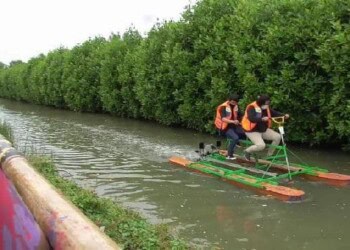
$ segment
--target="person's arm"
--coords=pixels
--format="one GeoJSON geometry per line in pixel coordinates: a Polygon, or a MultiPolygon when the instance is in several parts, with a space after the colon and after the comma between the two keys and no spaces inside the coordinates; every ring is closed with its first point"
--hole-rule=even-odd
{"type": "Polygon", "coordinates": [[[272,117],[279,117],[284,116],[284,114],[280,112],[270,108],[271,116],[272,117]]]}
{"type": "Polygon", "coordinates": [[[262,121],[262,118],[257,117],[257,114],[254,107],[250,107],[249,109],[248,107],[248,118],[252,123],[256,123],[262,121]]]}
{"type": "Polygon", "coordinates": [[[223,121],[230,124],[239,124],[239,121],[237,120],[232,120],[225,117],[229,114],[228,113],[224,107],[223,110],[221,112],[222,121],[223,121]]]}
{"type": "Polygon", "coordinates": [[[283,116],[287,119],[289,118],[289,114],[285,114],[275,110],[271,109],[270,108],[271,116],[274,117],[279,117],[283,116]]]}

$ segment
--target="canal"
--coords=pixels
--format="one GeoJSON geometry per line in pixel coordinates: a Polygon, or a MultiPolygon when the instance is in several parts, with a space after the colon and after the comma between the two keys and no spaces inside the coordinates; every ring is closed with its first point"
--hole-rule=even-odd
{"type": "MultiPolygon", "coordinates": [[[[170,164],[166,161],[172,154],[193,158],[199,141],[214,143],[217,138],[190,130],[175,128],[171,128],[150,122],[118,118],[109,115],[78,113],[16,102],[0,99],[0,119],[11,125],[14,133],[16,147],[21,151],[48,155],[52,157],[61,175],[72,180],[83,187],[95,191],[98,195],[111,198],[124,206],[140,213],[152,223],[165,223],[182,238],[193,243],[200,249],[309,249],[313,250],[350,249],[350,240],[348,236],[350,229],[350,187],[333,187],[321,183],[306,181],[298,178],[293,181],[293,186],[306,191],[306,198],[303,202],[294,204],[286,203],[245,190],[240,189],[214,177],[204,176],[170,164]]],[[[312,150],[304,148],[292,148],[295,153],[308,163],[327,168],[333,172],[350,174],[350,154],[335,150],[312,150]]]]}

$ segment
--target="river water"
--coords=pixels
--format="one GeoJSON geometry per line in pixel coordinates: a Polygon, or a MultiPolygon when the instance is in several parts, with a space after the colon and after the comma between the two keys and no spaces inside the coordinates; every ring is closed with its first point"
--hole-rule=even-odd
{"type": "MultiPolygon", "coordinates": [[[[139,212],[152,223],[165,223],[182,238],[192,243],[199,249],[313,249],[317,250],[340,249],[350,249],[350,187],[339,188],[316,182],[311,182],[296,178],[292,186],[306,191],[305,201],[298,203],[286,203],[264,196],[257,195],[251,191],[237,188],[216,178],[195,173],[168,163],[168,158],[174,154],[194,158],[198,142],[215,143],[216,139],[211,136],[184,129],[166,127],[150,122],[118,118],[108,115],[79,113],[26,104],[0,99],[0,119],[10,124],[13,129],[17,148],[23,152],[35,152],[52,156],[61,175],[74,181],[81,186],[95,191],[98,195],[112,198],[124,206],[139,212]]],[[[294,152],[306,162],[339,173],[350,174],[350,154],[334,150],[323,151],[300,148],[293,148],[294,152]]]]}

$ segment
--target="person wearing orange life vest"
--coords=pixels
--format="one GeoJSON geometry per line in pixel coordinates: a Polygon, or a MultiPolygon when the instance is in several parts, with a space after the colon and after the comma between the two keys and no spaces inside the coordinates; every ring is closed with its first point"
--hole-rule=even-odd
{"type": "Polygon", "coordinates": [[[218,106],[216,112],[215,125],[218,130],[220,134],[225,135],[229,140],[227,159],[232,160],[236,158],[233,155],[235,147],[240,139],[245,138],[245,134],[240,124],[240,119],[241,121],[242,114],[239,110],[238,104],[239,100],[239,96],[236,94],[232,94],[228,97],[227,101],[223,103],[218,106]]]}
{"type": "MultiPolygon", "coordinates": [[[[276,117],[283,116],[287,119],[289,118],[289,114],[284,114],[274,110],[270,108],[270,97],[267,95],[260,95],[256,101],[248,105],[245,111],[245,113],[242,119],[242,126],[244,130],[247,137],[252,141],[253,145],[247,148],[244,152],[244,156],[246,160],[250,160],[250,155],[254,152],[262,151],[266,145],[263,139],[267,140],[272,141],[271,145],[279,145],[281,139],[281,135],[275,131],[271,129],[271,123],[272,125],[271,117],[276,117]]],[[[274,147],[270,147],[268,151],[268,156],[272,155],[274,151],[274,147]]]]}

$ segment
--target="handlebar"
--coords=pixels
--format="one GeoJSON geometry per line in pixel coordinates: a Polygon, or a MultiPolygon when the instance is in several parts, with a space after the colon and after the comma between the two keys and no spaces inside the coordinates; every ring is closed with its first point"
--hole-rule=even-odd
{"type": "Polygon", "coordinates": [[[286,118],[284,117],[286,116],[280,116],[278,117],[271,117],[271,120],[275,123],[280,126],[284,124],[286,118]]]}

